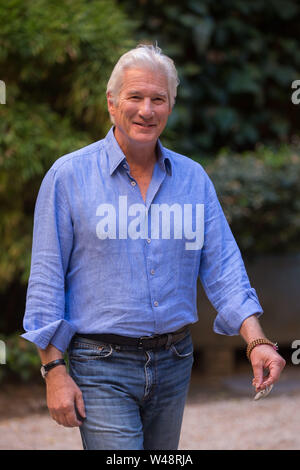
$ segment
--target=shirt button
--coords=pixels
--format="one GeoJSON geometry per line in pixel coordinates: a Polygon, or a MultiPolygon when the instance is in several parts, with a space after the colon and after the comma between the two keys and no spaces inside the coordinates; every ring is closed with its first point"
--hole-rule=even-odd
{"type": "Polygon", "coordinates": [[[157,307],[158,307],[159,304],[158,301],[154,301],[154,306],[157,307]]]}
{"type": "Polygon", "coordinates": [[[147,241],[148,244],[151,243],[151,239],[148,238],[147,241]]]}
{"type": "Polygon", "coordinates": [[[154,269],[150,269],[152,270],[150,271],[153,276],[155,274],[155,270],[154,269]]]}
{"type": "Polygon", "coordinates": [[[131,183],[132,186],[135,186],[136,184],[135,180],[134,182],[133,180],[131,183]]]}

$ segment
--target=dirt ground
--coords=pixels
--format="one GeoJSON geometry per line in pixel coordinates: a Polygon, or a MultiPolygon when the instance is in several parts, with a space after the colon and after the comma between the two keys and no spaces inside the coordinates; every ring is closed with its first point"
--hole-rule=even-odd
{"type": "MultiPolygon", "coordinates": [[[[251,383],[252,379],[250,371],[229,377],[203,377],[198,373],[193,373],[190,389],[184,415],[179,449],[192,450],[275,450],[300,450],[300,426],[299,422],[300,398],[300,369],[292,367],[283,372],[280,382],[277,383],[269,396],[258,401],[253,401],[254,393],[251,383]]],[[[82,450],[78,428],[65,428],[55,423],[49,416],[46,406],[44,385],[42,383],[29,386],[3,385],[0,390],[0,450],[82,450]]]]}

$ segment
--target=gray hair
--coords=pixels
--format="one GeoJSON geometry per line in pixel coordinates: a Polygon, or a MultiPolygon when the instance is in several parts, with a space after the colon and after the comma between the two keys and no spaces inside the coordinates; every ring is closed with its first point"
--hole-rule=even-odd
{"type": "Polygon", "coordinates": [[[116,64],[113,70],[107,85],[107,93],[110,93],[112,99],[116,106],[118,103],[118,99],[122,86],[122,82],[124,71],[133,68],[139,68],[148,69],[161,72],[166,76],[168,85],[168,95],[170,107],[171,109],[174,105],[177,92],[177,88],[179,81],[176,69],[173,60],[163,54],[160,48],[156,45],[140,44],[135,48],[122,55],[116,64]]]}

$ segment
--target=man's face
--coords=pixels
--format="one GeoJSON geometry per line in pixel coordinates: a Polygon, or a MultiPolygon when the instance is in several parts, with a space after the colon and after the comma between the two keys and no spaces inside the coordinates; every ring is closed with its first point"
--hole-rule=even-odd
{"type": "Polygon", "coordinates": [[[168,96],[167,81],[166,77],[161,73],[145,69],[129,69],[124,72],[123,78],[123,82],[117,105],[114,104],[108,95],[108,107],[110,114],[114,117],[115,129],[115,135],[119,143],[126,142],[134,145],[139,144],[155,144],[166,125],[168,117],[171,112],[168,96]]]}

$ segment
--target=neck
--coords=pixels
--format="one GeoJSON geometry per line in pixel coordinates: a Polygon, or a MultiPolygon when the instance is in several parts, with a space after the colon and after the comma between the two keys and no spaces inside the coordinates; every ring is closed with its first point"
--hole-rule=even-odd
{"type": "Polygon", "coordinates": [[[157,159],[156,152],[156,142],[147,143],[147,144],[133,142],[122,134],[120,132],[116,127],[114,133],[116,139],[122,151],[126,157],[128,163],[130,167],[145,169],[153,167],[157,159]]]}

